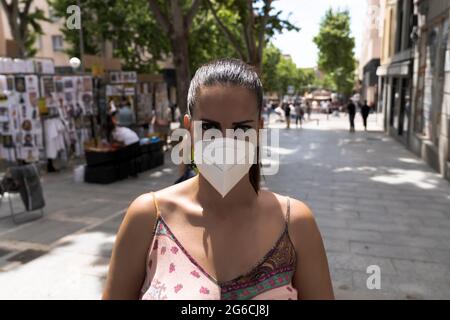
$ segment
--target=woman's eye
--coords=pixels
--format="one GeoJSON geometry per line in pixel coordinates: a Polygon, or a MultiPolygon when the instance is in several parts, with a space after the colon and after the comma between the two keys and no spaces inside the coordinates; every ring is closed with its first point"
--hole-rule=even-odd
{"type": "Polygon", "coordinates": [[[213,129],[214,127],[214,125],[210,123],[203,123],[202,126],[203,131],[210,130],[208,129],[213,129]]]}
{"type": "Polygon", "coordinates": [[[245,132],[250,129],[252,128],[249,126],[239,126],[234,128],[235,131],[239,130],[243,130],[245,132]]]}
{"type": "Polygon", "coordinates": [[[209,123],[203,123],[202,126],[202,130],[205,131],[212,129],[218,129],[216,125],[209,123]]]}

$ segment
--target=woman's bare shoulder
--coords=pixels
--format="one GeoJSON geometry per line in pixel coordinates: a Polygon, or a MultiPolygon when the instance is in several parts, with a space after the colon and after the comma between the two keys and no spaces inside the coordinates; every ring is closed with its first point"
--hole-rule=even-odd
{"type": "MultiPolygon", "coordinates": [[[[301,241],[313,234],[317,234],[318,230],[313,213],[307,204],[300,200],[290,197],[289,198],[289,212],[289,232],[292,237],[297,239],[297,240],[301,241]]],[[[281,195],[273,192],[265,191],[270,193],[277,201],[283,210],[283,212],[287,212],[288,208],[287,207],[287,196],[281,195]]]]}
{"type": "MultiPolygon", "coordinates": [[[[289,198],[290,221],[292,222],[300,220],[309,220],[314,219],[313,214],[311,210],[307,204],[300,200],[290,197],[289,198]]],[[[288,196],[283,195],[279,194],[269,191],[265,190],[266,191],[262,191],[262,195],[271,202],[282,208],[284,213],[287,211],[288,200],[288,196]]]]}
{"type": "Polygon", "coordinates": [[[157,191],[155,194],[157,201],[158,205],[165,214],[169,213],[177,207],[181,206],[188,202],[190,192],[192,189],[194,183],[193,179],[190,179],[174,185],[172,185],[157,191]]]}
{"type": "Polygon", "coordinates": [[[133,229],[135,231],[141,230],[148,233],[149,228],[155,224],[157,217],[157,211],[154,202],[152,193],[147,193],[139,196],[132,201],[126,212],[121,228],[133,229]]]}

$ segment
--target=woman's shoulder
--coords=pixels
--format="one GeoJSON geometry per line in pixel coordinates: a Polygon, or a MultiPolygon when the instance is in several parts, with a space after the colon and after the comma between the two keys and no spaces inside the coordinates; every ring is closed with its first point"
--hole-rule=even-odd
{"type": "Polygon", "coordinates": [[[122,224],[136,231],[142,230],[146,232],[156,223],[157,217],[157,209],[154,203],[153,197],[152,193],[147,193],[139,196],[133,200],[127,210],[124,220],[122,224]]]}
{"type": "Polygon", "coordinates": [[[271,196],[276,198],[278,204],[282,209],[285,214],[289,214],[289,225],[288,223],[289,234],[293,240],[297,243],[302,243],[311,236],[315,237],[318,233],[317,225],[312,211],[308,205],[304,202],[300,200],[293,197],[278,194],[273,192],[265,191],[269,193],[265,196],[271,196]]]}
{"type": "Polygon", "coordinates": [[[264,198],[267,205],[272,205],[281,206],[282,210],[287,214],[288,210],[290,216],[289,218],[290,222],[294,222],[298,220],[304,220],[313,219],[313,215],[312,211],[306,203],[301,200],[295,198],[290,196],[283,195],[266,190],[261,192],[264,198]]]}

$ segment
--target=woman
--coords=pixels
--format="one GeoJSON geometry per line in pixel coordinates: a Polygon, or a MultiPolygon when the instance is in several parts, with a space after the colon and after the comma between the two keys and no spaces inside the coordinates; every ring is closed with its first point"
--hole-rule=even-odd
{"type": "MultiPolygon", "coordinates": [[[[310,209],[301,202],[259,188],[259,165],[253,165],[224,198],[206,179],[201,169],[199,175],[168,188],[139,196],[130,206],[118,233],[110,264],[110,268],[103,296],[104,299],[314,299],[333,299],[333,292],[323,243],[310,209]]],[[[259,130],[263,96],[262,85],[256,73],[242,61],[229,59],[212,62],[200,68],[191,82],[188,99],[189,114],[184,117],[184,125],[192,131],[192,121],[202,121],[202,130],[214,128],[224,133],[226,129],[259,130]]]]}

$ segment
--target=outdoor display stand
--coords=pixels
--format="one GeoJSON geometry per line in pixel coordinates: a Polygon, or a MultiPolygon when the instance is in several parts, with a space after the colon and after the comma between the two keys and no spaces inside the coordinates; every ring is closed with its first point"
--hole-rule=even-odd
{"type": "Polygon", "coordinates": [[[30,163],[48,159],[56,159],[60,153],[66,160],[68,151],[78,157],[83,154],[84,144],[95,132],[92,119],[96,113],[93,102],[93,91],[92,76],[54,76],[55,69],[52,61],[47,59],[15,60],[8,58],[0,58],[0,134],[2,138],[0,145],[0,157],[12,162],[19,160],[30,163]]]}
{"type": "Polygon", "coordinates": [[[43,148],[42,133],[42,128],[38,109],[39,89],[38,79],[36,75],[31,75],[19,74],[17,75],[0,75],[0,133],[2,140],[0,146],[0,156],[8,161],[13,163],[19,160],[28,163],[38,162],[41,150],[43,148]]]}
{"type": "Polygon", "coordinates": [[[86,163],[84,181],[90,183],[108,184],[120,180],[125,179],[129,176],[135,174],[157,167],[164,164],[163,142],[158,139],[144,139],[139,143],[121,148],[112,149],[90,148],[85,151],[86,163]]]}
{"type": "Polygon", "coordinates": [[[16,216],[22,214],[33,211],[40,210],[41,214],[37,218],[42,217],[45,204],[36,163],[39,161],[43,148],[42,124],[38,107],[38,102],[40,97],[39,78],[37,73],[43,73],[52,68],[52,64],[41,60],[25,60],[5,58],[0,58],[0,134],[1,138],[0,149],[0,156],[7,161],[8,168],[0,186],[1,196],[7,193],[12,219],[17,223],[16,216]],[[25,211],[15,212],[11,198],[11,193],[19,193],[25,206],[25,211]]]}
{"type": "Polygon", "coordinates": [[[164,82],[159,82],[155,84],[155,114],[156,118],[154,128],[155,133],[159,134],[166,144],[168,137],[170,134],[170,117],[171,113],[169,104],[170,104],[167,84],[164,82]]]}
{"type": "Polygon", "coordinates": [[[97,131],[92,127],[93,123],[92,119],[96,114],[93,101],[93,81],[91,76],[81,75],[83,76],[54,76],[55,88],[55,94],[56,106],[60,107],[57,112],[60,118],[63,122],[66,128],[70,150],[75,156],[79,157],[84,154],[84,144],[93,137],[91,133],[97,131]]]}
{"type": "Polygon", "coordinates": [[[136,115],[138,125],[147,127],[153,119],[154,113],[154,95],[155,91],[154,88],[155,84],[158,80],[162,81],[162,76],[157,75],[143,74],[138,74],[137,92],[136,115]]]}
{"type": "Polygon", "coordinates": [[[109,83],[106,87],[106,94],[108,102],[113,100],[116,107],[120,105],[122,98],[125,97],[131,105],[131,109],[136,113],[136,108],[135,103],[136,93],[137,73],[132,71],[115,71],[109,73],[109,83]]]}

